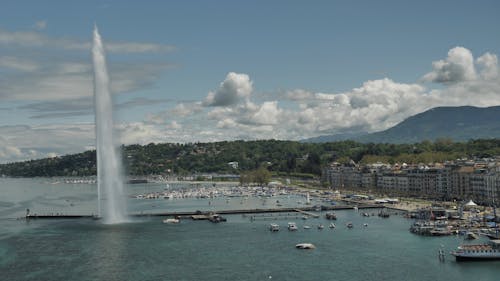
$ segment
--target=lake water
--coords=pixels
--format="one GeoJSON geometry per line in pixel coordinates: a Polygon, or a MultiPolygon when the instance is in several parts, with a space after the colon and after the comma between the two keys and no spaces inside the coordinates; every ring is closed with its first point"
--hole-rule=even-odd
{"type": "MultiPolygon", "coordinates": [[[[116,225],[105,225],[96,220],[89,219],[67,220],[25,220],[16,218],[24,216],[27,208],[37,213],[91,214],[96,212],[96,186],[89,184],[62,184],[53,179],[0,179],[0,280],[421,280],[500,280],[500,261],[457,263],[449,254],[444,262],[440,262],[437,253],[441,246],[448,252],[462,242],[462,237],[418,237],[408,231],[411,221],[394,215],[385,220],[376,216],[364,217],[353,210],[337,211],[336,229],[330,229],[324,217],[306,220],[294,219],[300,229],[295,232],[286,231],[286,224],[291,219],[255,220],[239,215],[227,216],[228,222],[216,224],[205,221],[184,220],[178,225],[164,225],[159,217],[141,219],[131,223],[116,225]],[[315,250],[296,250],[294,245],[302,242],[309,242],[317,245],[315,250]],[[269,232],[268,225],[272,222],[282,226],[279,232],[269,232]],[[353,222],[354,229],[345,228],[345,222],[353,222]],[[325,224],[323,231],[316,228],[317,224],[325,224]],[[309,225],[312,229],[303,229],[303,225],[309,225]]],[[[238,199],[206,199],[142,200],[129,198],[129,212],[141,212],[255,208],[264,207],[260,198],[238,199]]],[[[127,193],[134,194],[162,190],[164,185],[159,184],[127,185],[127,193]]],[[[279,198],[285,207],[297,204],[297,197],[284,196],[279,198]]]]}

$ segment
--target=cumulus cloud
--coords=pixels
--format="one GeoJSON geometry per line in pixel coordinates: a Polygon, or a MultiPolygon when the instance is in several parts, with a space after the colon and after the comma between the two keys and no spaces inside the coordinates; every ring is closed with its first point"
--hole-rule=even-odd
{"type": "Polygon", "coordinates": [[[485,53],[485,54],[478,58],[476,61],[479,66],[480,70],[480,74],[483,79],[488,80],[498,78],[498,60],[496,55],[489,53],[485,53]]]}
{"type": "Polygon", "coordinates": [[[258,138],[300,139],[323,134],[375,132],[389,128],[413,115],[438,106],[456,106],[469,105],[482,107],[500,105],[500,83],[498,75],[496,54],[486,53],[475,60],[471,51],[462,47],[457,47],[449,50],[447,58],[433,63],[433,71],[425,75],[425,80],[443,83],[444,87],[430,90],[420,83],[399,83],[388,78],[366,81],[361,86],[342,93],[315,93],[303,89],[291,90],[281,95],[286,106],[281,108],[278,101],[265,101],[259,104],[253,103],[250,94],[245,102],[235,103],[227,103],[211,110],[207,114],[208,119],[216,123],[216,128],[226,132],[225,136],[229,138],[240,136],[258,138]]]}
{"type": "Polygon", "coordinates": [[[252,116],[251,120],[255,122],[256,124],[267,125],[277,125],[279,121],[279,117],[282,111],[278,106],[278,102],[276,101],[267,101],[269,102],[264,102],[252,116]]]}
{"type": "Polygon", "coordinates": [[[15,159],[22,156],[22,154],[23,154],[19,148],[10,144],[2,137],[0,137],[0,159],[6,159],[3,161],[7,161],[7,162],[11,159],[15,159]]]}
{"type": "Polygon", "coordinates": [[[423,80],[438,83],[451,83],[472,80],[476,79],[476,73],[474,65],[474,60],[471,51],[463,47],[455,47],[448,52],[448,57],[444,60],[436,61],[432,63],[433,71],[424,75],[423,80]]]}
{"type": "MultiPolygon", "coordinates": [[[[135,143],[146,144],[152,142],[203,142],[240,139],[290,139],[297,140],[325,134],[373,132],[386,129],[397,124],[410,116],[438,106],[456,106],[469,105],[482,107],[500,105],[500,83],[497,54],[486,53],[475,59],[470,51],[460,46],[450,50],[446,58],[433,63],[432,71],[424,75],[425,79],[415,83],[400,83],[388,78],[367,81],[349,91],[333,93],[316,92],[300,89],[268,95],[253,92],[253,82],[248,74],[229,72],[217,89],[209,93],[205,99],[199,101],[178,103],[176,106],[168,105],[162,111],[148,114],[143,121],[120,124],[117,129],[120,133],[122,143],[129,144],[135,143]],[[443,83],[436,88],[432,88],[433,84],[420,84],[423,80],[443,83]],[[258,96],[258,102],[252,99],[258,96]]],[[[54,153],[80,151],[93,145],[93,125],[77,124],[71,126],[19,127],[15,130],[0,126],[0,136],[17,136],[0,142],[0,155],[10,155],[11,159],[54,153]],[[37,144],[33,145],[32,139],[37,139],[37,144]]],[[[59,109],[65,106],[74,111],[82,110],[81,104],[64,101],[47,100],[34,103],[25,109],[40,114],[51,110],[54,114],[65,114],[59,109]]],[[[70,73],[86,73],[86,65],[68,63],[56,69],[65,69],[70,73]]],[[[151,100],[136,99],[129,104],[150,104],[151,100]]],[[[82,98],[82,104],[92,103],[89,96],[82,98]]],[[[128,77],[134,76],[133,71],[121,75],[128,77]]]]}
{"type": "Polygon", "coordinates": [[[218,89],[214,92],[209,92],[209,93],[204,102],[204,105],[209,106],[228,106],[235,105],[244,100],[248,101],[253,90],[252,82],[247,74],[241,74],[233,72],[229,72],[224,81],[220,85],[218,89]]]}
{"type": "Polygon", "coordinates": [[[60,155],[81,152],[86,147],[94,143],[94,128],[93,124],[79,123],[81,124],[59,124],[49,125],[29,126],[25,125],[21,126],[0,126],[0,135],[10,137],[0,138],[0,161],[4,163],[14,161],[47,157],[50,155],[60,155]]]}
{"type": "Polygon", "coordinates": [[[203,111],[203,107],[201,102],[187,102],[185,103],[181,103],[177,104],[174,108],[164,110],[160,112],[152,114],[152,112],[146,116],[146,122],[155,124],[159,125],[163,124],[167,124],[174,118],[184,118],[192,116],[202,112],[203,111]]]}

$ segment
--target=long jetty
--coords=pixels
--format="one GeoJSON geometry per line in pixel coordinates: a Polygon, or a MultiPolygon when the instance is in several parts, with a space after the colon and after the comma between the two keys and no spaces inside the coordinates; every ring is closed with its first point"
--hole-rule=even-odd
{"type": "MultiPolygon", "coordinates": [[[[130,214],[131,217],[171,217],[195,218],[192,216],[201,216],[215,213],[221,215],[247,214],[270,213],[289,213],[294,212],[304,214],[310,216],[318,216],[317,214],[311,213],[315,211],[344,210],[353,209],[353,205],[333,205],[335,206],[308,207],[273,208],[240,209],[234,210],[201,211],[164,212],[143,213],[145,212],[130,214]]],[[[86,214],[78,215],[52,214],[36,214],[32,213],[25,216],[26,219],[74,219],[91,218],[98,219],[99,217],[93,214],[85,215],[86,214]]],[[[359,209],[381,208],[383,206],[371,204],[359,204],[355,206],[359,209]]]]}

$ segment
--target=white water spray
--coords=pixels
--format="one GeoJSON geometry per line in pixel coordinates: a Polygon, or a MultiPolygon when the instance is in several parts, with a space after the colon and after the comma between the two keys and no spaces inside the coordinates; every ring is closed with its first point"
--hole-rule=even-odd
{"type": "Polygon", "coordinates": [[[97,167],[98,203],[98,210],[99,216],[103,218],[104,223],[111,224],[127,222],[125,198],[123,185],[121,159],[121,155],[115,143],[113,133],[113,114],[109,80],[103,46],[101,38],[98,32],[97,26],[95,25],[93,35],[93,43],[92,52],[94,71],[94,93],[95,115],[96,139],[97,167]]]}

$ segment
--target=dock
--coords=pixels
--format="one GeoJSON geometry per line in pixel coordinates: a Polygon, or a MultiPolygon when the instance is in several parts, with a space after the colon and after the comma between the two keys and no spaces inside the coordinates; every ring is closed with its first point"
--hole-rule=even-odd
{"type": "MultiPolygon", "coordinates": [[[[142,213],[129,214],[132,217],[170,217],[189,218],[195,220],[205,220],[209,214],[229,215],[242,214],[280,213],[297,213],[316,218],[320,216],[312,212],[318,211],[318,207],[292,207],[290,208],[268,208],[246,209],[227,210],[205,211],[166,212],[142,213]]],[[[85,214],[69,215],[61,213],[53,214],[33,214],[25,215],[25,219],[81,219],[86,218],[99,219],[99,217],[93,214],[85,214]]],[[[332,206],[323,206],[319,207],[321,211],[338,210],[346,210],[353,209],[353,205],[336,205],[332,206]]],[[[377,205],[361,204],[357,206],[360,209],[380,208],[384,206],[377,205]]]]}
{"type": "Polygon", "coordinates": [[[299,209],[295,209],[294,211],[305,215],[311,217],[315,218],[319,218],[319,215],[309,212],[299,209]]]}

